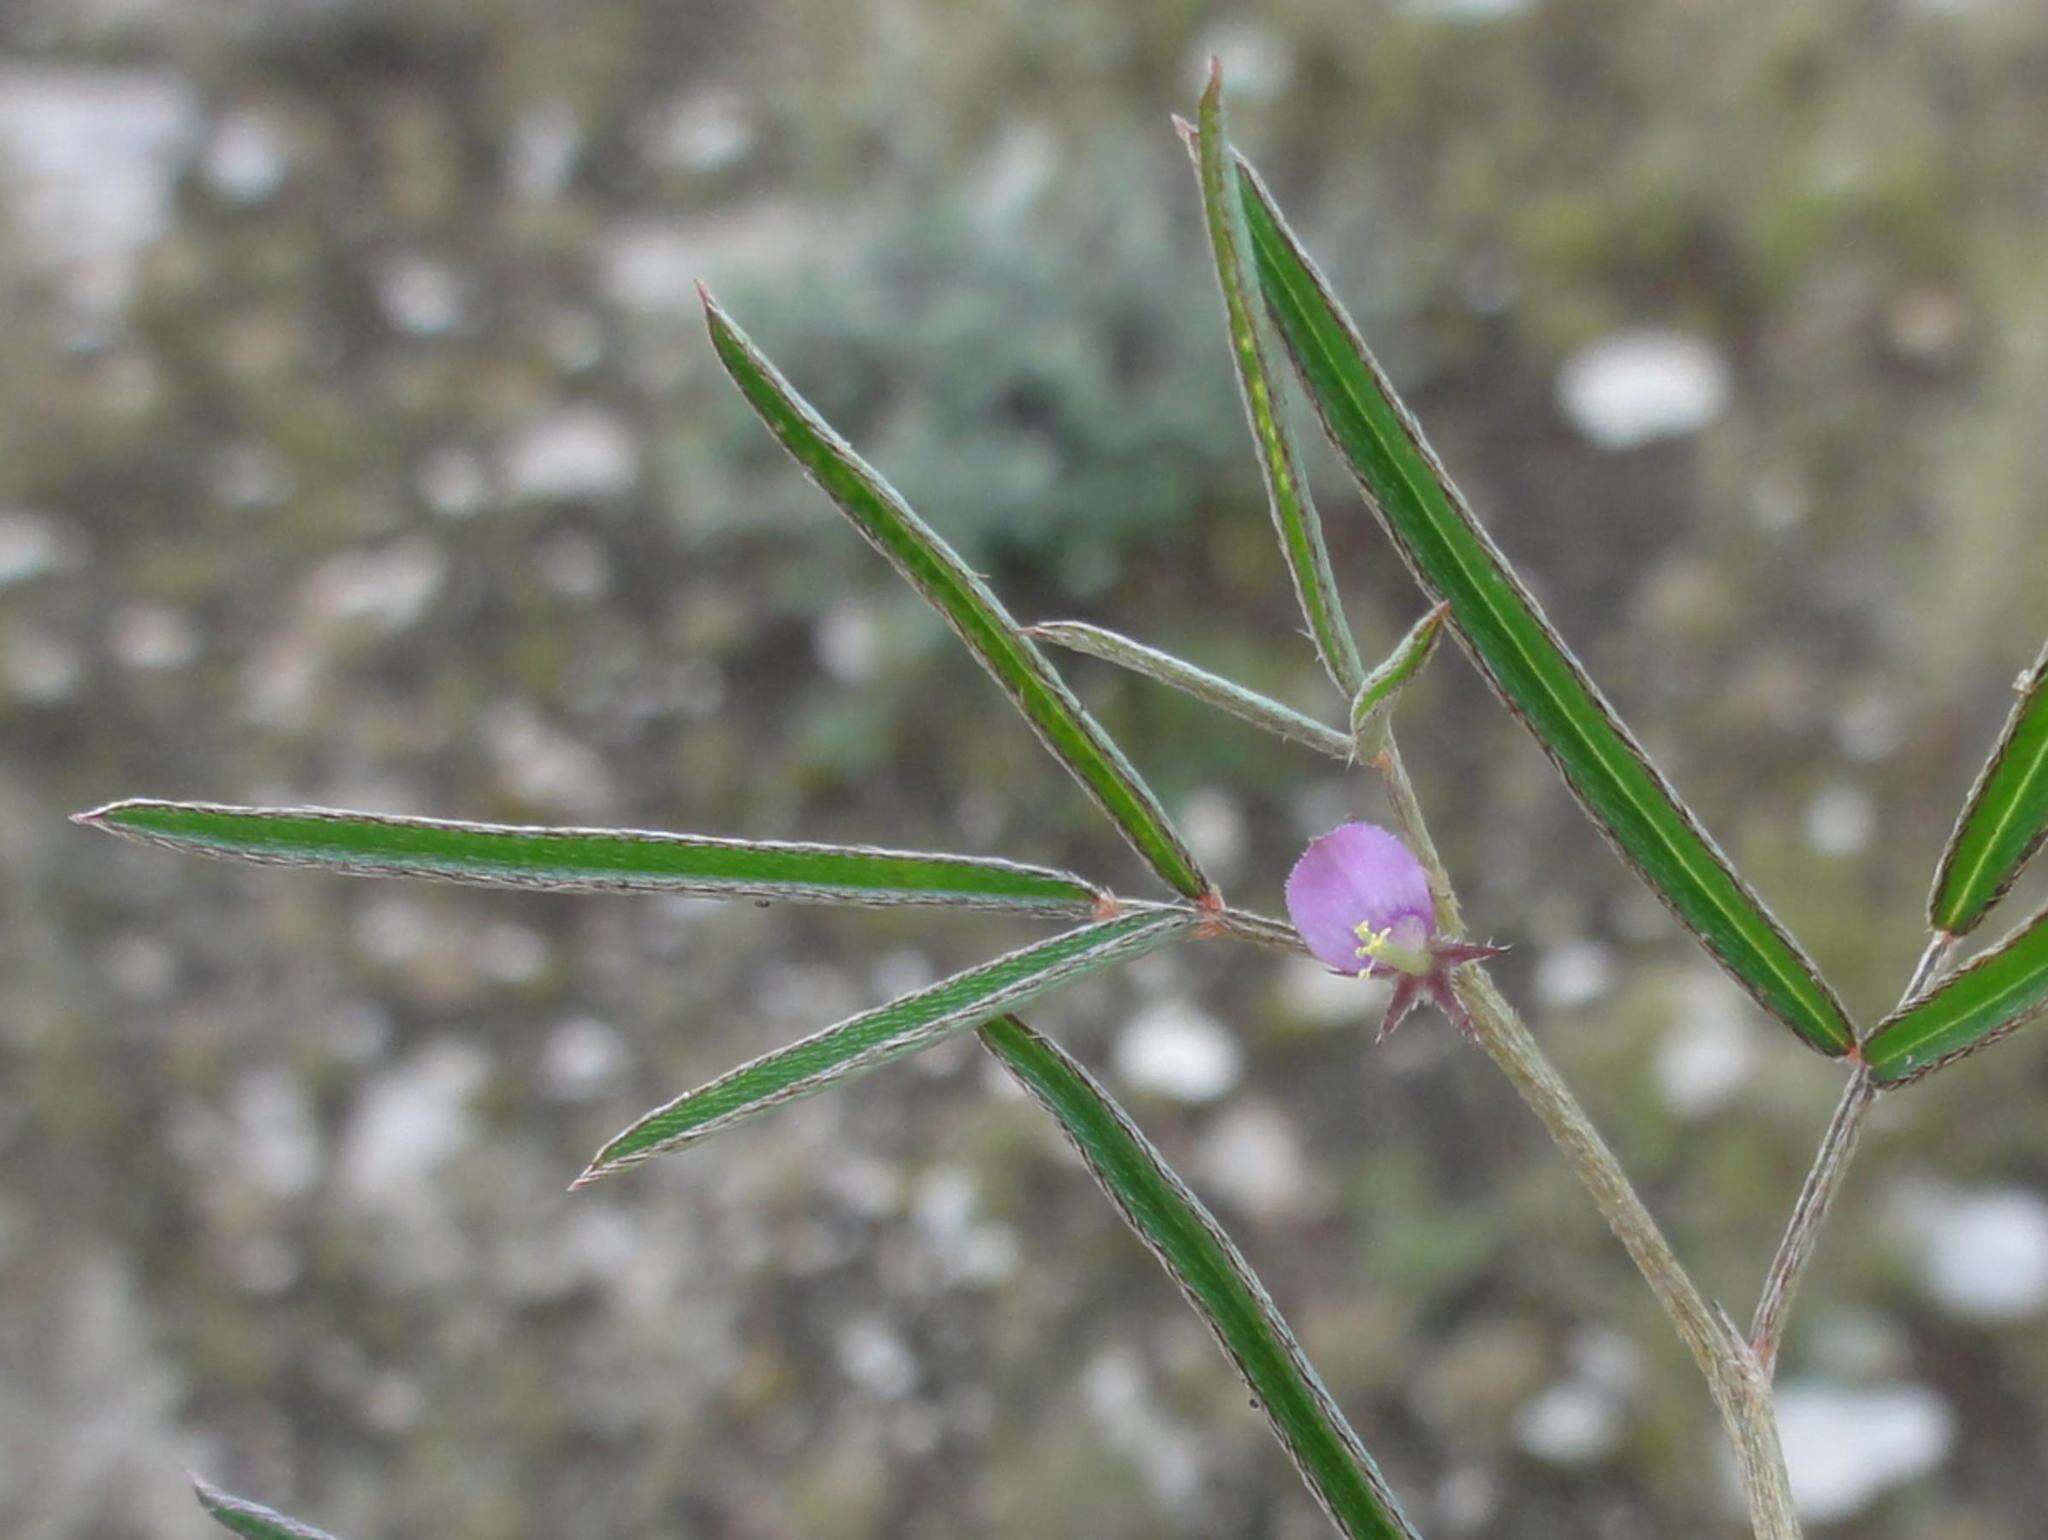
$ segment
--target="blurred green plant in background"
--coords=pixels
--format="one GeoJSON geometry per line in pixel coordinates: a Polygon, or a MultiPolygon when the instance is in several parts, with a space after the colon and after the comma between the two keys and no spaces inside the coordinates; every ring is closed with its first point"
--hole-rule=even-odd
{"type": "MultiPolygon", "coordinates": [[[[1045,1151],[1029,1109],[994,1118],[971,1056],[877,1081],[577,1210],[563,1247],[557,1178],[631,1103],[1019,940],[996,918],[928,927],[593,900],[419,894],[155,867],[80,845],[58,814],[129,789],[941,846],[1125,872],[936,627],[893,591],[715,388],[682,279],[702,271],[1027,615],[1063,599],[1287,700],[1310,685],[1242,453],[1167,111],[1218,47],[1240,85],[1237,116],[1460,477],[1605,685],[1865,1020],[1887,1006],[1944,823],[2039,640],[2042,454],[2040,18],[2029,8],[1827,5],[1751,17],[1568,3],[1483,15],[1297,4],[1250,19],[1164,9],[641,6],[24,7],[9,17],[0,136],[10,167],[0,612],[7,1164],[0,1259],[13,1532],[162,1533],[180,1462],[223,1473],[354,1533],[1307,1533],[1288,1471],[1135,1247],[1045,1151]],[[52,274],[22,150],[55,81],[121,157],[126,108],[168,193],[128,262],[52,274]],[[1115,488],[1068,569],[1075,514],[983,548],[951,443],[972,438],[989,477],[1022,489],[1070,453],[1115,488]],[[1036,141],[1054,176],[1002,235],[983,198],[1036,141]],[[1632,428],[1593,409],[1622,331],[1623,399],[1676,401],[1632,428]],[[1044,378],[1136,414],[1092,440],[1044,378]],[[820,264],[818,231],[852,228],[856,261],[820,264]],[[948,343],[1006,323],[1029,347],[948,343]]],[[[1189,958],[1133,995],[1106,984],[1034,1019],[1095,1060],[1242,1240],[1429,1533],[1699,1532],[1722,1508],[1701,1409],[1643,1350],[1655,1323],[1500,1088],[1419,1033],[1360,1064],[1357,1022],[1307,976],[1189,958]]],[[[1528,918],[1508,974],[1714,1296],[1745,1299],[1774,1224],[1833,1090],[1638,900],[1471,677],[1441,665],[1421,682],[1411,741],[1475,911],[1528,918]]],[[[1845,1533],[2023,1534],[2046,1496],[2028,1452],[2041,1417],[2039,1048],[2023,1041],[1887,1105],[1787,1356],[1787,1422],[1855,1419],[1931,1465],[1904,1488],[1825,1468],[1845,1533]],[[1989,1260],[1952,1275],[1958,1234],[1989,1260]]],[[[1272,886],[1303,837],[1357,811],[1335,778],[1084,664],[1075,679],[1237,890],[1272,886]]],[[[1335,558],[1370,652],[1413,618],[1402,577],[1337,518],[1335,558]]]]}

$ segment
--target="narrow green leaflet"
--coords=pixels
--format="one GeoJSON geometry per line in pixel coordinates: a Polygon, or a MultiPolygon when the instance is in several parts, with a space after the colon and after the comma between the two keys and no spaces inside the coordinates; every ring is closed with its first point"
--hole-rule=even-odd
{"type": "Polygon", "coordinates": [[[1438,646],[1451,605],[1443,600],[1422,617],[1382,663],[1371,672],[1352,703],[1350,719],[1354,739],[1363,746],[1384,735],[1384,727],[1403,688],[1429,660],[1438,646]]]}
{"type": "Polygon", "coordinates": [[[1272,516],[1310,635],[1330,677],[1347,700],[1355,697],[1367,677],[1345,617],[1319,520],[1293,441],[1279,412],[1247,272],[1249,265],[1239,198],[1231,177],[1223,114],[1221,72],[1212,59],[1210,82],[1201,100],[1195,154],[1212,254],[1224,304],[1235,372],[1260,461],[1272,516]]]}
{"type": "Polygon", "coordinates": [[[929,600],[1014,701],[1050,751],[1068,768],[1156,872],[1179,893],[1199,901],[1212,895],[1212,885],[1170,822],[1154,794],[984,582],[800,396],[706,293],[703,298],[712,341],[722,364],[767,427],[872,545],[929,600]]]}
{"type": "Polygon", "coordinates": [[[1875,1079],[1884,1085],[1910,1081],[1995,1041],[2048,1011],[2048,909],[2043,910],[1993,949],[1977,957],[1932,990],[1915,997],[1880,1023],[1862,1047],[1875,1079]]]}
{"type": "Polygon", "coordinates": [[[1084,975],[1131,960],[1186,932],[1201,916],[1189,909],[1143,906],[1116,918],[1072,930],[1006,955],[836,1025],[748,1063],[642,1117],[600,1149],[575,1186],[700,1139],[753,1114],[820,1091],[1067,984],[1084,975]]]}
{"type": "Polygon", "coordinates": [[[2009,889],[2023,867],[2048,837],[2048,645],[2032,667],[2016,683],[2018,697],[1992,753],[1972,789],[1945,850],[1930,898],[1930,923],[1936,930],[1959,936],[1970,932],[2009,889]]]}
{"type": "Polygon", "coordinates": [[[1847,1053],[1855,1038],[1841,1004],[1804,953],[1736,873],[1569,652],[1465,504],[1325,282],[1298,244],[1253,170],[1239,158],[1239,182],[1262,292],[1323,423],[1406,562],[1427,592],[1451,604],[1449,622],[1499,697],[1532,732],[1581,803],[1616,849],[1758,1003],[1824,1055],[1847,1053]]]}
{"type": "Polygon", "coordinates": [[[1413,1529],[1371,1458],[1306,1358],[1266,1291],[1225,1232],[1113,1099],[1080,1065],[1013,1015],[1003,1015],[980,1028],[981,1042],[1054,1118],[1132,1230],[1169,1273],[1237,1369],[1318,1502],[1343,1535],[1356,1537],[1416,1537],[1413,1529]]]}
{"type": "Polygon", "coordinates": [[[747,841],[655,832],[510,826],[343,812],[316,808],[264,809],[134,799],[78,815],[75,821],[125,837],[186,852],[261,864],[317,868],[346,874],[415,877],[491,886],[558,891],[657,891],[724,897],[867,905],[945,905],[1086,916],[1110,903],[1107,895],[1072,874],[990,858],[893,852],[862,847],[747,841]]]}
{"type": "Polygon", "coordinates": [[[1106,629],[1083,622],[1057,621],[1040,623],[1026,629],[1029,636],[1107,661],[1154,679],[1287,740],[1348,762],[1353,757],[1350,737],[1280,703],[1179,658],[1106,629]]]}
{"type": "Polygon", "coordinates": [[[231,1495],[213,1486],[195,1475],[191,1478],[200,1505],[222,1528],[252,1540],[335,1540],[327,1532],[299,1522],[263,1506],[231,1495]]]}

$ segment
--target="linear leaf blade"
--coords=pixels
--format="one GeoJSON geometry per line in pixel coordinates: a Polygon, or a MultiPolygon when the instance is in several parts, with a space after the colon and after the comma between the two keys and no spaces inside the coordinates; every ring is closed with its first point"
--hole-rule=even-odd
{"type": "Polygon", "coordinates": [[[1367,676],[1345,616],[1321,526],[1293,439],[1282,417],[1265,354],[1240,205],[1224,129],[1221,70],[1212,59],[1210,80],[1199,107],[1195,155],[1213,261],[1223,299],[1234,370],[1257,451],[1272,517],[1310,635],[1330,677],[1347,701],[1356,697],[1367,676]]]}
{"type": "Polygon", "coordinates": [[[960,558],[795,390],[707,293],[703,300],[713,345],[722,364],[765,425],[867,539],[936,609],[1015,703],[1051,753],[1062,762],[1158,874],[1179,893],[1201,902],[1212,897],[1213,888],[1155,795],[985,583],[960,558]]]}
{"type": "Polygon", "coordinates": [[[227,1493],[196,1476],[191,1477],[201,1508],[224,1529],[251,1540],[336,1540],[327,1532],[307,1525],[264,1506],[227,1493]]]}
{"type": "Polygon", "coordinates": [[[77,822],[127,838],[186,852],[258,864],[316,868],[349,875],[402,876],[498,887],[558,891],[658,891],[706,896],[867,905],[943,905],[1087,916],[1110,902],[1107,895],[1070,873],[991,858],[898,852],[865,847],[750,841],[645,831],[515,826],[301,808],[270,809],[132,799],[77,816],[77,822]]]}
{"type": "Polygon", "coordinates": [[[1449,623],[1500,699],[1536,738],[1576,797],[1619,854],[1762,1007],[1823,1054],[1842,1055],[1855,1039],[1844,1009],[1811,961],[1742,880],[1569,651],[1466,505],[1327,284],[1300,246],[1250,165],[1238,158],[1239,180],[1262,292],[1327,432],[1364,491],[1368,502],[1425,591],[1451,604],[1449,623]]]}
{"type": "Polygon", "coordinates": [[[613,1171],[697,1141],[758,1112],[815,1093],[906,1054],[1091,973],[1133,959],[1183,934],[1201,917],[1190,909],[1144,906],[1112,919],[1071,930],[985,963],[754,1060],[646,1114],[603,1146],[575,1185],[581,1186],[613,1171]]]}
{"type": "Polygon", "coordinates": [[[1977,957],[1933,989],[1919,995],[1881,1022],[1865,1043],[1863,1051],[1875,1079],[1882,1084],[1899,1084],[1916,1079],[2002,1038],[2048,1011],[2048,909],[2044,909],[1994,948],[1977,957]]]}
{"type": "Polygon", "coordinates": [[[1107,661],[1178,690],[1278,736],[1347,762],[1352,758],[1351,740],[1344,734],[1285,705],[1177,657],[1104,628],[1077,621],[1042,622],[1026,629],[1032,637],[1107,661]]]}
{"type": "Polygon", "coordinates": [[[1217,1222],[1108,1093],[1079,1064],[1012,1014],[990,1020],[979,1032],[983,1045],[1052,1116],[1131,1229],[1169,1273],[1249,1387],[1261,1411],[1326,1514],[1346,1536],[1412,1538],[1416,1534],[1371,1458],[1305,1356],[1262,1284],[1217,1222]]]}
{"type": "Polygon", "coordinates": [[[2017,698],[1992,753],[1971,791],[1945,849],[1930,898],[1930,925],[1956,937],[1970,932],[2010,888],[2024,866],[2048,837],[2048,644],[2031,669],[2016,682],[2017,698]]]}

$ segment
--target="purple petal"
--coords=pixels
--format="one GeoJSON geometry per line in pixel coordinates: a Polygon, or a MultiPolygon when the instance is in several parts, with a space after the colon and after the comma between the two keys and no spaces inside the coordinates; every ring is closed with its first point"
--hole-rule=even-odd
{"type": "Polygon", "coordinates": [[[1423,867],[1397,836],[1373,824],[1353,821],[1313,841],[1293,868],[1285,887],[1288,914],[1315,956],[1333,969],[1350,974],[1372,971],[1358,954],[1361,924],[1374,931],[1391,931],[1395,944],[1420,952],[1436,929],[1434,906],[1423,867]]]}

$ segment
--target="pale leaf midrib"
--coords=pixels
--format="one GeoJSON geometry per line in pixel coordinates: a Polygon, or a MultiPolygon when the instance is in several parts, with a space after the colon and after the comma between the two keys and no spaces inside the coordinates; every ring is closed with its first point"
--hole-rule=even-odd
{"type": "MultiPolygon", "coordinates": [[[[1577,733],[1644,823],[1683,870],[1694,879],[1715,910],[1735,930],[1769,970],[1778,985],[1831,1026],[1837,1013],[1824,1008],[1816,1010],[1809,994],[1811,983],[1797,974],[1788,974],[1776,953],[1778,947],[1761,944],[1755,932],[1755,919],[1739,910],[1731,910],[1716,883],[1705,879],[1691,853],[1660,828],[1655,808],[1644,804],[1632,781],[1612,762],[1609,746],[1580,728],[1577,733]]],[[[1548,695],[1552,707],[1570,722],[1576,715],[1504,615],[1488,598],[1454,539],[1442,542],[1447,554],[1523,664],[1548,695]]],[[[1353,409],[1370,423],[1370,416],[1339,357],[1322,338],[1320,329],[1311,325],[1308,330],[1342,383],[1353,409]]],[[[1424,501],[1402,455],[1389,455],[1403,488],[1419,503],[1424,501]]],[[[1727,874],[1709,861],[1712,874],[1726,881],[1727,874]]],[[[1300,290],[1291,285],[1298,304],[1302,298],[1300,290]]]]}

